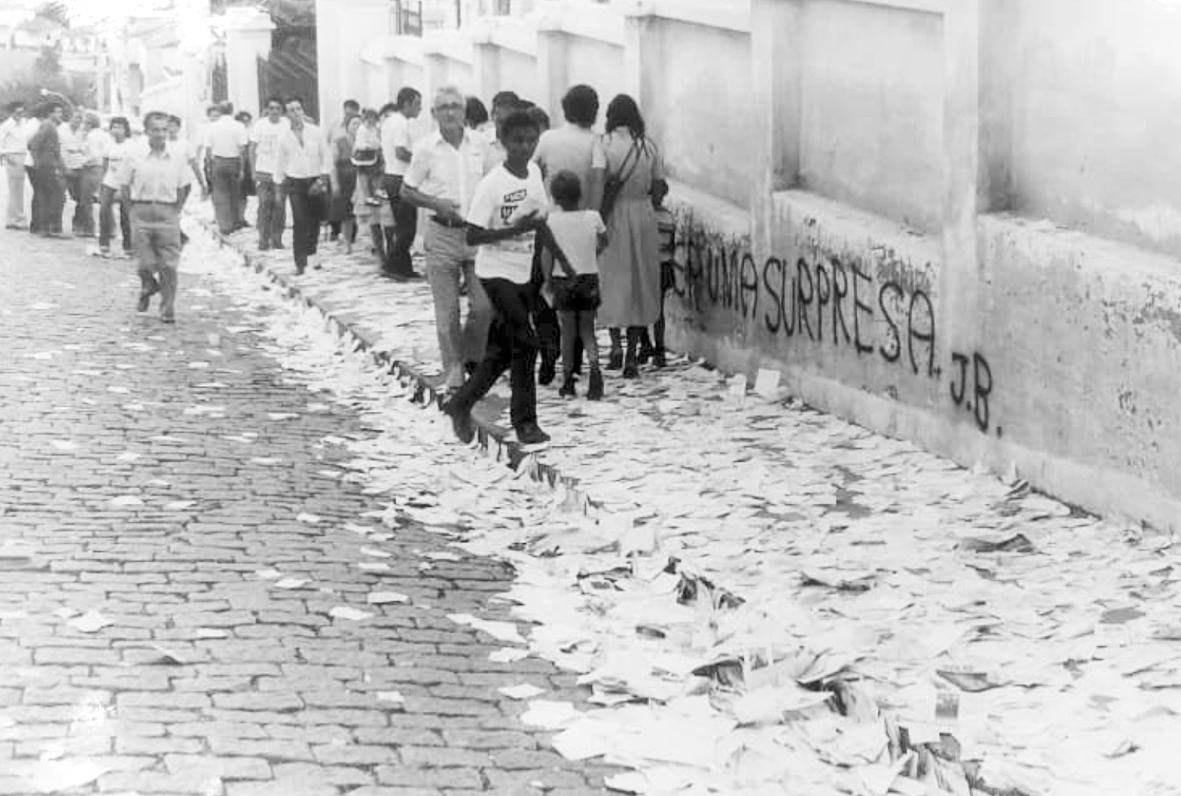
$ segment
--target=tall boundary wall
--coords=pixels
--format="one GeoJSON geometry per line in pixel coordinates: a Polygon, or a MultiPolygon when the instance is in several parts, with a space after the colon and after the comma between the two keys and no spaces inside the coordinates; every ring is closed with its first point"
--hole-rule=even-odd
{"type": "Polygon", "coordinates": [[[667,303],[670,344],[736,373],[778,368],[790,389],[816,407],[971,465],[1008,473],[1086,509],[1176,532],[1181,524],[1181,246],[1181,51],[1170,41],[1181,20],[1181,4],[1147,0],[780,0],[621,0],[608,6],[542,0],[531,17],[480,21],[463,36],[401,45],[392,40],[366,50],[376,97],[401,76],[420,75],[427,95],[436,80],[458,81],[485,100],[502,87],[517,89],[561,118],[555,102],[569,82],[589,82],[607,99],[619,89],[635,95],[666,158],[678,222],[672,259],[677,284],[667,303]]]}

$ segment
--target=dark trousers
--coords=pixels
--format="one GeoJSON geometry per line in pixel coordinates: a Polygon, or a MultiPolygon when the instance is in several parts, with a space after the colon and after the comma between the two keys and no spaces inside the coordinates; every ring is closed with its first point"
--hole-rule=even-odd
{"type": "Polygon", "coordinates": [[[103,171],[102,165],[88,165],[81,170],[75,199],[76,205],[73,220],[73,229],[75,233],[91,236],[95,233],[94,206],[98,197],[103,171]]]}
{"type": "Polygon", "coordinates": [[[256,225],[261,246],[280,246],[286,222],[285,205],[286,201],[282,186],[275,183],[270,173],[260,172],[255,175],[256,179],[256,191],[258,198],[256,225]]]}
{"type": "Polygon", "coordinates": [[[387,260],[384,267],[388,272],[404,275],[413,274],[413,269],[410,251],[417,231],[417,208],[408,202],[403,201],[398,197],[403,180],[402,176],[392,175],[384,175],[383,186],[388,195],[392,213],[395,221],[395,238],[393,246],[387,250],[387,260]]]}
{"type": "Polygon", "coordinates": [[[34,189],[33,204],[33,218],[32,231],[40,233],[62,233],[62,216],[66,195],[65,181],[58,168],[50,167],[34,167],[33,185],[34,189]]]}
{"type": "Polygon", "coordinates": [[[238,226],[239,216],[239,208],[241,204],[240,187],[242,160],[238,157],[214,157],[212,164],[212,198],[218,230],[223,234],[230,234],[238,226]]]}
{"type": "Polygon", "coordinates": [[[536,398],[535,367],[539,343],[530,317],[536,300],[536,287],[531,284],[518,284],[505,279],[494,278],[480,280],[494,312],[484,357],[468,380],[451,399],[450,410],[459,413],[468,413],[491,388],[505,371],[509,369],[511,389],[510,416],[513,427],[519,429],[526,424],[536,422],[536,398]]]}
{"type": "Polygon", "coordinates": [[[308,256],[316,254],[322,214],[322,202],[320,197],[308,193],[317,178],[286,178],[283,186],[284,192],[290,199],[292,218],[292,251],[297,270],[301,271],[307,266],[308,256]]]}
{"type": "Polygon", "coordinates": [[[119,211],[119,220],[122,238],[122,247],[125,252],[130,252],[132,248],[132,240],[131,225],[128,206],[120,200],[116,189],[102,185],[100,197],[99,222],[99,246],[104,249],[109,246],[114,233],[114,205],[118,203],[119,211]]]}

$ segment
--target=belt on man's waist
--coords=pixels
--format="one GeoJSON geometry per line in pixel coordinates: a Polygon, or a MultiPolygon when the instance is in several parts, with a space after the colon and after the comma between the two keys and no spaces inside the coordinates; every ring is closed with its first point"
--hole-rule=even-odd
{"type": "Polygon", "coordinates": [[[154,200],[132,200],[130,204],[137,205],[143,205],[147,206],[152,205],[171,207],[176,207],[176,201],[170,201],[170,202],[154,200]]]}
{"type": "Polygon", "coordinates": [[[462,229],[466,227],[467,223],[463,221],[457,221],[448,219],[435,215],[430,217],[431,221],[443,227],[455,229],[462,229]]]}
{"type": "Polygon", "coordinates": [[[219,160],[241,160],[241,155],[226,156],[222,156],[214,155],[212,159],[219,160]]]}

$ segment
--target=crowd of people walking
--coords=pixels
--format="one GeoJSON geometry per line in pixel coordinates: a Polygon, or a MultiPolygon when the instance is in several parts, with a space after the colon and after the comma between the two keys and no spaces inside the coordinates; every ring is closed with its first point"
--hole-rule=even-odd
{"type": "Polygon", "coordinates": [[[256,227],[259,250],[283,249],[290,203],[290,245],[295,273],[324,266],[318,252],[323,232],[349,253],[364,229],[382,276],[398,282],[426,278],[431,291],[450,416],[457,436],[467,442],[475,435],[471,409],[505,371],[511,373],[511,422],[521,443],[547,441],[536,419],[536,387],[553,383],[561,361],[560,395],[572,397],[585,370],[589,400],[604,396],[604,368],[635,379],[643,362],[664,366],[662,276],[657,215],[667,190],[662,159],[634,99],[621,93],[607,104],[603,134],[595,131],[601,103],[593,87],[572,86],[560,102],[565,123],[553,129],[544,110],[507,90],[492,96],[490,106],[448,85],[430,97],[431,133],[413,136],[425,102],[419,91],[408,86],[380,110],[346,100],[339,120],[322,128],[306,114],[301,97],[268,98],[257,121],[228,103],[212,104],[193,145],[181,135],[179,117],[149,113],[142,137],[134,137],[127,119],[115,116],[103,127],[97,115],[57,102],[44,103],[30,120],[23,104],[14,103],[0,129],[0,148],[8,181],[7,227],[60,238],[66,193],[73,199],[72,235],[92,238],[98,209],[98,254],[109,257],[118,219],[122,253],[137,255],[143,284],[138,307],[144,311],[152,294],[163,292],[162,318],[172,322],[176,263],[183,240],[177,216],[195,182],[212,201],[217,228],[226,235],[251,226],[244,215],[248,196],[257,195],[256,227]],[[598,323],[609,329],[610,348],[603,368],[594,332],[598,323]],[[426,259],[422,277],[413,268],[412,249],[420,232],[426,259]],[[33,187],[32,218],[27,225],[23,214],[26,177],[33,187]]]}

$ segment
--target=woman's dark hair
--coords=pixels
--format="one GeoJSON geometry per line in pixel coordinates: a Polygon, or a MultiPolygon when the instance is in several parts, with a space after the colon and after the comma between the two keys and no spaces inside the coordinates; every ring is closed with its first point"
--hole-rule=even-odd
{"type": "Polygon", "coordinates": [[[489,115],[487,109],[479,98],[474,96],[468,96],[465,102],[465,123],[470,127],[474,128],[484,124],[489,121],[489,115]]]}
{"type": "Polygon", "coordinates": [[[562,206],[577,205],[581,198],[582,192],[580,179],[573,171],[563,170],[556,174],[551,183],[550,189],[553,199],[562,206]]]}
{"type": "Polygon", "coordinates": [[[506,90],[496,93],[492,99],[492,109],[503,108],[514,108],[520,104],[521,100],[515,92],[506,90]]]}
{"type": "Polygon", "coordinates": [[[411,87],[403,87],[397,93],[395,102],[397,110],[402,110],[420,98],[421,94],[418,90],[411,87]]]}
{"type": "Polygon", "coordinates": [[[252,115],[247,111],[243,110],[236,114],[234,118],[237,121],[244,124],[253,119],[252,115]]]}
{"type": "Polygon", "coordinates": [[[540,107],[536,105],[531,105],[524,109],[537,124],[540,132],[550,128],[550,119],[548,114],[540,107]]]}
{"type": "Polygon", "coordinates": [[[570,123],[585,127],[593,126],[599,110],[599,99],[596,91],[588,85],[580,84],[570,88],[562,98],[561,105],[565,119],[570,123]]]}
{"type": "Polygon", "coordinates": [[[537,122],[529,112],[524,110],[513,110],[506,115],[501,121],[499,127],[498,134],[501,140],[506,139],[512,130],[528,128],[539,132],[539,127],[537,122]]]}
{"type": "Polygon", "coordinates": [[[619,94],[614,97],[609,104],[606,113],[606,131],[611,132],[620,127],[628,128],[633,138],[639,139],[645,137],[645,126],[643,118],[634,99],[626,94],[619,94]]]}

